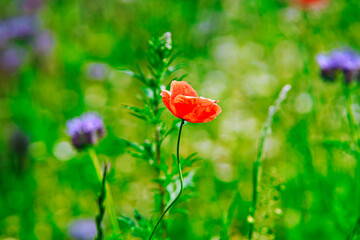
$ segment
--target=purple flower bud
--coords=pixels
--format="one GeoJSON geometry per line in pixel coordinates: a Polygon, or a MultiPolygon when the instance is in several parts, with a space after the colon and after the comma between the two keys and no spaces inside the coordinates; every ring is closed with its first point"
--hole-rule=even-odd
{"type": "Polygon", "coordinates": [[[87,75],[90,79],[99,80],[103,80],[108,76],[109,70],[107,65],[103,63],[90,63],[87,67],[86,69],[86,73],[87,75]]]}
{"type": "Polygon", "coordinates": [[[48,55],[53,47],[54,43],[54,40],[50,32],[45,31],[36,36],[34,45],[35,51],[39,54],[44,55],[48,55]]]}
{"type": "Polygon", "coordinates": [[[81,149],[89,145],[93,145],[97,144],[99,139],[105,135],[105,129],[103,121],[97,114],[93,113],[85,113],[80,116],[70,120],[67,122],[67,126],[68,134],[71,136],[73,145],[78,149],[81,149]]]}
{"type": "Polygon", "coordinates": [[[19,16],[21,17],[16,17],[8,20],[2,23],[6,26],[7,30],[6,34],[8,39],[29,37],[34,34],[36,29],[35,25],[35,19],[34,17],[24,16],[19,16]]]}
{"type": "Polygon", "coordinates": [[[360,57],[358,53],[350,49],[347,49],[343,50],[334,50],[331,55],[332,58],[334,63],[339,69],[344,70],[358,70],[360,66],[360,57]]]}
{"type": "Polygon", "coordinates": [[[75,221],[69,225],[69,233],[70,237],[75,239],[76,240],[93,240],[97,234],[97,231],[95,221],[91,219],[83,219],[75,221]]]}
{"type": "Polygon", "coordinates": [[[334,66],[331,56],[328,56],[324,54],[318,54],[316,57],[317,62],[321,69],[329,69],[336,68],[336,66],[334,66]]]}
{"type": "Polygon", "coordinates": [[[337,78],[336,77],[337,68],[334,64],[331,58],[332,57],[327,56],[323,54],[318,54],[316,57],[317,62],[321,69],[321,74],[324,79],[332,82],[333,81],[337,78]]]}
{"type": "Polygon", "coordinates": [[[317,55],[316,59],[320,68],[322,72],[322,76],[326,79],[333,81],[336,78],[337,72],[341,71],[343,72],[346,83],[350,83],[352,81],[357,78],[360,68],[360,55],[355,51],[351,49],[337,49],[326,55],[322,54],[317,55]]]}

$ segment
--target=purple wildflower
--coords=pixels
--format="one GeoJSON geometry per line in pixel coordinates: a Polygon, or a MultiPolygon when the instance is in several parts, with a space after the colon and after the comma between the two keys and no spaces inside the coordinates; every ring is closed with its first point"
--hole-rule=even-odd
{"type": "Polygon", "coordinates": [[[69,233],[70,237],[75,239],[78,240],[90,240],[94,239],[97,234],[97,231],[95,221],[91,219],[82,219],[75,221],[69,225],[69,233]]]}
{"type": "Polygon", "coordinates": [[[321,74],[322,76],[325,80],[334,81],[336,77],[337,70],[338,70],[336,66],[334,64],[331,57],[323,54],[318,54],[320,55],[317,55],[316,59],[321,69],[321,74]]]}
{"type": "Polygon", "coordinates": [[[319,54],[316,58],[322,72],[322,76],[326,79],[333,81],[336,77],[337,72],[341,71],[343,72],[346,83],[349,83],[356,78],[359,73],[360,69],[360,55],[355,51],[351,49],[337,49],[328,54],[319,54]]]}
{"type": "Polygon", "coordinates": [[[332,57],[335,65],[336,64],[340,69],[345,70],[358,70],[360,66],[360,55],[356,52],[350,49],[346,49],[344,50],[334,50],[332,53],[332,57]]]}
{"type": "Polygon", "coordinates": [[[35,25],[36,25],[34,17],[25,16],[22,16],[18,17],[12,18],[1,23],[2,33],[4,34],[3,38],[4,36],[8,40],[16,38],[23,38],[31,36],[35,33],[36,28],[35,25]]]}
{"type": "Polygon", "coordinates": [[[68,134],[71,136],[73,145],[78,149],[84,148],[89,145],[94,145],[98,143],[99,138],[102,138],[105,134],[105,129],[103,121],[97,114],[93,113],[85,113],[80,116],[70,120],[67,122],[67,126],[68,134]]]}
{"type": "Polygon", "coordinates": [[[42,32],[36,36],[35,43],[34,42],[35,51],[39,54],[44,55],[48,55],[53,47],[54,43],[54,40],[50,32],[46,31],[42,32]]]}
{"type": "Polygon", "coordinates": [[[86,73],[89,78],[95,80],[103,80],[108,76],[109,72],[108,66],[106,65],[107,64],[94,62],[89,64],[86,69],[86,73]]]}

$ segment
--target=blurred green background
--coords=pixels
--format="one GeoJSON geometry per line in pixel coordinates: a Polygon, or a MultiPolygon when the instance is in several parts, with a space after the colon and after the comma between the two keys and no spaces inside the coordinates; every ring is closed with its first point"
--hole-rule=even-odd
{"type": "MultiPolygon", "coordinates": [[[[256,156],[260,134],[267,112],[283,85],[290,83],[293,87],[274,122],[271,133],[266,141],[263,173],[255,229],[261,236],[257,239],[345,239],[353,229],[359,216],[355,209],[354,176],[356,160],[343,150],[344,146],[336,142],[350,140],[341,83],[326,83],[321,80],[315,58],[316,54],[339,47],[349,46],[358,50],[360,35],[360,2],[356,0],[332,0],[325,9],[305,10],[290,2],[278,0],[263,1],[211,0],[192,1],[142,0],[70,1],[0,0],[0,161],[0,239],[69,239],[68,228],[70,223],[81,218],[94,218],[98,211],[96,203],[99,185],[88,153],[74,150],[66,130],[66,121],[88,111],[98,112],[104,119],[108,136],[95,148],[101,160],[111,162],[112,169],[110,183],[118,215],[132,215],[134,207],[146,217],[158,218],[158,214],[151,211],[154,207],[153,190],[157,185],[150,180],[157,176],[146,162],[133,158],[124,152],[123,146],[117,143],[118,138],[140,141],[150,136],[152,130],[140,120],[130,115],[121,105],[140,106],[140,83],[118,70],[126,68],[136,71],[136,63],[146,69],[147,40],[170,30],[176,48],[182,53],[176,62],[186,64],[175,76],[188,73],[186,79],[201,96],[219,100],[223,111],[218,118],[208,124],[190,124],[184,128],[181,152],[185,157],[196,151],[201,159],[197,164],[196,196],[181,204],[189,214],[175,213],[169,216],[169,239],[218,239],[228,209],[236,192],[240,193],[236,212],[230,228],[231,240],[247,239],[248,226],[247,219],[252,189],[252,165],[256,156]],[[21,35],[26,29],[19,27],[20,37],[6,39],[6,29],[1,28],[8,20],[27,16],[22,24],[30,24],[30,33],[21,35]]],[[[175,153],[176,133],[163,144],[165,152],[175,153]]],[[[360,116],[359,97],[355,93],[354,100],[358,118],[360,116]]],[[[169,111],[164,111],[163,118],[170,123],[174,118],[169,111]]],[[[104,225],[109,227],[108,218],[104,225]]]]}

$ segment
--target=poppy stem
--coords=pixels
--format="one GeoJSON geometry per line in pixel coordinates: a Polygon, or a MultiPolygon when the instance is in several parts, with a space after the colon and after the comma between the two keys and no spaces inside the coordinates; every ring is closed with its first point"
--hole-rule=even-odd
{"type": "Polygon", "coordinates": [[[180,156],[179,151],[180,147],[180,143],[182,128],[184,124],[185,120],[182,119],[179,130],[177,145],[177,160],[178,170],[180,182],[180,190],[178,194],[174,200],[170,203],[160,217],[155,226],[149,238],[149,240],[151,240],[156,231],[157,228],[163,218],[170,209],[176,202],[180,197],[182,193],[183,189],[183,179],[181,167],[180,162],[180,156]]]}
{"type": "MultiPolygon", "coordinates": [[[[112,227],[115,234],[120,234],[120,229],[118,223],[114,206],[113,199],[111,193],[110,188],[107,182],[105,182],[106,196],[105,200],[106,206],[112,227]]],[[[93,148],[89,148],[89,154],[95,168],[97,176],[100,182],[102,182],[103,178],[102,173],[99,161],[96,153],[94,149],[93,148]]]]}

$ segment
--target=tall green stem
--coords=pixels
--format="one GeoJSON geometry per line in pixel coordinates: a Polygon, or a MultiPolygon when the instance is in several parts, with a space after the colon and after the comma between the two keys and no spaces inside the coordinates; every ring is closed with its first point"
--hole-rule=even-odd
{"type": "MultiPolygon", "coordinates": [[[[154,126],[154,130],[155,130],[154,134],[155,142],[155,154],[156,162],[158,166],[157,170],[158,172],[158,179],[160,180],[162,176],[161,175],[161,167],[160,167],[162,163],[161,160],[161,128],[158,122],[159,121],[155,121],[154,126]]],[[[160,212],[163,212],[165,208],[165,190],[161,183],[161,181],[159,181],[160,199],[160,212]]],[[[158,120],[159,104],[157,100],[154,103],[154,118],[158,120]]],[[[167,232],[166,226],[167,225],[163,224],[164,238],[166,238],[167,232]]],[[[154,96],[160,95],[155,90],[159,88],[154,88],[153,91],[154,96]]]]}
{"type": "MultiPolygon", "coordinates": [[[[155,125],[154,123],[155,133],[155,152],[156,162],[158,166],[157,171],[158,169],[158,179],[160,180],[162,176],[161,169],[161,139],[160,126],[156,123],[155,125]]],[[[161,183],[161,181],[159,181],[160,199],[160,213],[164,211],[165,207],[165,190],[161,183]]],[[[163,238],[165,239],[167,235],[167,229],[165,224],[163,224],[163,238]]],[[[155,116],[157,116],[158,110],[158,106],[156,105],[154,109],[155,111],[155,116]]]]}
{"type": "Polygon", "coordinates": [[[104,200],[106,199],[106,181],[107,169],[107,165],[105,165],[103,173],[102,183],[101,187],[101,191],[99,196],[98,199],[99,213],[96,217],[95,219],[97,231],[97,237],[94,239],[97,240],[103,240],[104,236],[103,228],[102,224],[105,212],[104,200]]]}
{"type": "MultiPolygon", "coordinates": [[[[158,179],[161,179],[161,172],[160,168],[161,162],[161,144],[160,133],[160,129],[158,125],[155,125],[155,153],[157,165],[159,166],[158,169],[158,179]]],[[[160,199],[160,212],[163,212],[165,208],[165,190],[161,183],[159,181],[160,199]]],[[[166,228],[165,224],[163,228],[164,230],[164,236],[166,236],[166,228]]]]}
{"type": "Polygon", "coordinates": [[[253,187],[252,200],[252,204],[250,209],[250,213],[248,219],[249,225],[250,223],[249,230],[249,240],[253,239],[252,238],[254,228],[255,218],[255,214],[258,196],[258,184],[260,183],[261,175],[261,169],[262,171],[261,164],[261,158],[263,151],[263,147],[266,137],[267,132],[269,127],[269,124],[265,124],[262,133],[259,146],[257,157],[253,164],[253,175],[252,179],[253,187]]]}
{"type": "Polygon", "coordinates": [[[346,85],[344,87],[344,93],[346,100],[346,112],[350,130],[356,150],[355,158],[356,158],[355,179],[355,201],[357,212],[359,212],[360,204],[360,187],[359,183],[360,179],[360,141],[358,124],[356,122],[354,114],[353,105],[353,104],[350,91],[350,86],[346,85]]]}
{"type": "Polygon", "coordinates": [[[283,87],[278,97],[273,105],[269,107],[269,110],[266,122],[262,131],[259,146],[257,155],[256,159],[253,164],[253,172],[252,181],[253,185],[252,202],[248,219],[249,225],[249,240],[251,240],[253,235],[254,226],[255,220],[255,213],[257,204],[258,194],[258,186],[260,182],[261,176],[261,170],[262,156],[264,147],[264,143],[267,135],[270,128],[275,114],[279,108],[280,105],[285,99],[289,90],[291,89],[291,85],[288,84],[283,87]]]}
{"type": "MultiPolygon", "coordinates": [[[[109,216],[112,227],[115,234],[120,234],[120,229],[118,223],[114,206],[113,199],[111,193],[110,188],[107,182],[105,183],[106,193],[107,193],[105,201],[109,216]]],[[[89,152],[90,158],[91,158],[96,171],[97,176],[100,181],[102,181],[102,176],[101,169],[98,158],[94,149],[90,147],[89,152]]]]}
{"type": "Polygon", "coordinates": [[[180,190],[176,198],[170,203],[162,214],[154,228],[149,238],[149,240],[151,240],[156,231],[157,228],[163,218],[170,209],[176,202],[180,197],[182,193],[183,189],[183,179],[181,167],[180,162],[180,156],[179,151],[180,147],[180,143],[182,128],[184,124],[185,121],[183,120],[182,119],[181,124],[179,130],[177,145],[177,160],[178,170],[180,181],[180,190]]]}

